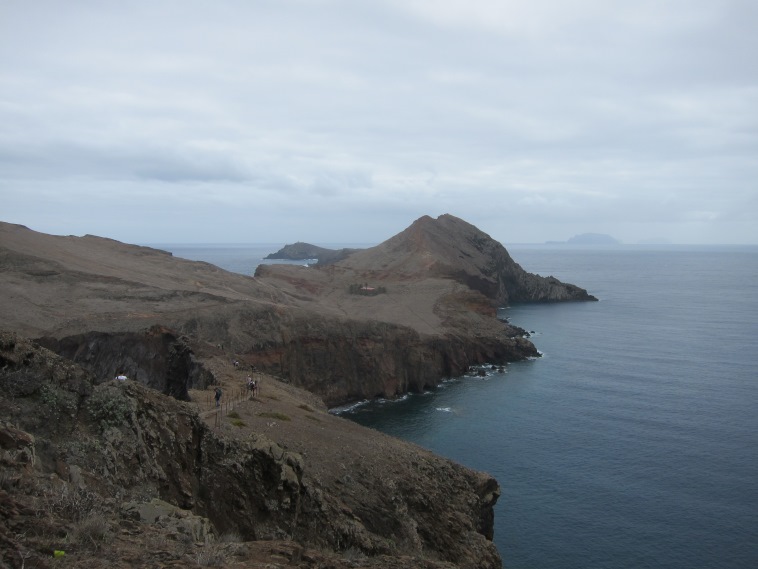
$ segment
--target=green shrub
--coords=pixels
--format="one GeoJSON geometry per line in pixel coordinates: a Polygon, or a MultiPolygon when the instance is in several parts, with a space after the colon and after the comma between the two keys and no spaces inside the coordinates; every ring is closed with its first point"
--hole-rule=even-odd
{"type": "Polygon", "coordinates": [[[132,406],[130,401],[122,391],[118,389],[105,389],[96,390],[87,402],[86,407],[89,416],[91,420],[99,424],[102,432],[114,427],[119,427],[127,424],[132,412],[132,406]]]}
{"type": "Polygon", "coordinates": [[[58,420],[64,416],[72,416],[76,414],[77,410],[77,398],[75,394],[51,384],[45,383],[41,387],[39,391],[41,403],[47,408],[50,419],[58,420]]]}

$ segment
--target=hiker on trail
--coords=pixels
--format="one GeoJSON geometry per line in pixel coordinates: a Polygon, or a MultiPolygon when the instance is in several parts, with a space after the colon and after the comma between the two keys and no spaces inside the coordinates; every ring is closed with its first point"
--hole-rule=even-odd
{"type": "Polygon", "coordinates": [[[249,375],[247,377],[247,382],[246,387],[249,393],[249,400],[253,400],[254,399],[254,395],[256,383],[254,379],[249,375]]]}
{"type": "Polygon", "coordinates": [[[220,400],[222,395],[222,391],[220,387],[216,387],[215,390],[215,399],[216,407],[220,407],[220,400]]]}

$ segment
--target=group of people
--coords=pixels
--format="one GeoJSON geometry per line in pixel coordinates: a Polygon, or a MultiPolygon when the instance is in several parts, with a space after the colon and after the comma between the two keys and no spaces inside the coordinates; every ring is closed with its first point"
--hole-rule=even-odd
{"type": "MultiPolygon", "coordinates": [[[[246,389],[250,394],[250,398],[257,397],[259,393],[260,384],[260,380],[254,379],[252,375],[248,374],[246,382],[246,389]]],[[[217,386],[214,393],[215,404],[217,408],[221,405],[220,401],[223,393],[221,388],[217,386]]],[[[231,362],[234,367],[238,369],[242,366],[237,359],[232,359],[231,362]]],[[[250,365],[253,374],[256,374],[258,370],[254,365],[250,365]]]]}

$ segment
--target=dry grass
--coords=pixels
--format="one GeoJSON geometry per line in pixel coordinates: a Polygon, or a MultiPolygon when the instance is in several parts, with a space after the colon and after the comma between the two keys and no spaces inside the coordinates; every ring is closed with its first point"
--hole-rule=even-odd
{"type": "Polygon", "coordinates": [[[107,518],[101,513],[92,513],[74,525],[68,537],[71,543],[85,548],[97,550],[108,541],[109,537],[108,524],[107,518]]]}
{"type": "Polygon", "coordinates": [[[198,567],[223,567],[226,563],[226,557],[220,544],[207,544],[203,550],[196,555],[196,563],[198,567]]]}

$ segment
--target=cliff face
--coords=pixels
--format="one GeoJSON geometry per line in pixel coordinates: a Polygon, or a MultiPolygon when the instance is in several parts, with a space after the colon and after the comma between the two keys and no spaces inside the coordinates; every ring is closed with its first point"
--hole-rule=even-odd
{"type": "Polygon", "coordinates": [[[212,374],[198,363],[193,352],[186,339],[179,338],[167,328],[155,326],[146,331],[117,333],[91,332],[57,339],[51,337],[39,338],[38,343],[71,361],[81,365],[102,381],[112,379],[118,374],[122,374],[151,388],[181,400],[189,400],[188,391],[191,387],[203,389],[213,383],[212,374]]]}
{"type": "Polygon", "coordinates": [[[437,385],[441,378],[460,376],[472,365],[496,362],[514,361],[539,355],[533,344],[520,336],[509,337],[503,324],[501,337],[468,337],[456,335],[434,336],[423,335],[410,328],[378,322],[325,320],[316,323],[304,322],[282,330],[280,340],[261,347],[250,347],[245,356],[245,360],[266,371],[286,378],[296,385],[318,394],[331,407],[347,402],[383,396],[392,397],[408,392],[419,392],[437,385]]]}
{"type": "Polygon", "coordinates": [[[196,405],[180,402],[132,381],[107,381],[98,384],[91,372],[13,334],[1,333],[0,342],[0,458],[0,560],[9,567],[48,566],[54,550],[66,550],[66,559],[77,566],[112,567],[203,565],[289,567],[443,567],[500,568],[500,560],[492,543],[493,508],[500,491],[494,479],[331,415],[296,390],[266,378],[259,398],[239,401],[234,413],[206,425],[196,405]]]}

